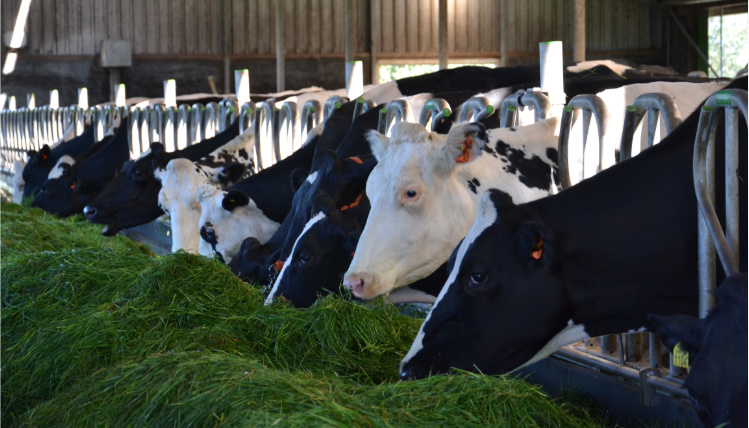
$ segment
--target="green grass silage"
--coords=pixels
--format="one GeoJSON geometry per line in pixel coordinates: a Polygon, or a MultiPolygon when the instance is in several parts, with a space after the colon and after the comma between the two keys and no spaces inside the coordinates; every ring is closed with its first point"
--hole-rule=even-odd
{"type": "Polygon", "coordinates": [[[225,266],[213,260],[182,253],[158,257],[123,238],[101,238],[98,228],[77,217],[65,221],[11,204],[2,207],[2,423],[7,426],[166,426],[413,426],[438,424],[448,426],[600,426],[604,421],[575,406],[549,399],[542,391],[517,378],[474,375],[440,376],[416,382],[397,382],[397,366],[419,328],[420,320],[401,315],[394,307],[364,306],[329,296],[308,310],[296,310],[281,303],[266,307],[259,289],[238,281],[225,266]]]}

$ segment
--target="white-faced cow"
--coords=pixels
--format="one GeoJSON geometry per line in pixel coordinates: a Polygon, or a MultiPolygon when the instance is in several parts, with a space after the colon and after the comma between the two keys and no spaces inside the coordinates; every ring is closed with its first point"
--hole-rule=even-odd
{"type": "Polygon", "coordinates": [[[165,152],[163,145],[159,143],[153,143],[148,151],[135,160],[125,163],[120,172],[95,199],[85,207],[84,213],[90,222],[105,224],[102,234],[106,236],[113,236],[120,230],[144,224],[159,217],[163,212],[158,205],[158,193],[162,185],[154,176],[154,169],[163,169],[171,159],[182,158],[197,160],[210,154],[239,135],[238,121],[223,132],[211,138],[181,150],[169,153],[165,152]]]}
{"type": "Polygon", "coordinates": [[[648,318],[655,327],[655,331],[671,352],[678,346],[681,353],[686,353],[690,368],[685,384],[699,416],[705,427],[716,427],[725,424],[729,427],[736,426],[747,426],[747,405],[748,401],[747,384],[748,373],[747,290],[748,284],[746,273],[726,279],[717,289],[717,306],[703,319],[687,315],[658,316],[651,314],[648,318]]]}
{"type": "Polygon", "coordinates": [[[480,195],[487,187],[500,187],[510,193],[515,201],[528,201],[550,194],[555,188],[558,119],[554,118],[521,128],[492,129],[487,133],[482,125],[471,123],[454,126],[447,136],[428,132],[420,125],[402,122],[393,126],[390,139],[372,130],[370,134],[371,149],[378,161],[367,183],[367,195],[371,202],[372,210],[359,242],[355,256],[344,278],[344,283],[357,298],[370,299],[428,276],[448,259],[451,251],[468,230],[475,215],[480,195]]]}
{"type": "MultiPolygon", "coordinates": [[[[401,363],[401,377],[420,378],[455,368],[493,374],[509,372],[544,358],[562,346],[590,337],[634,331],[650,327],[647,318],[648,313],[696,315],[698,305],[697,210],[692,170],[693,149],[699,112],[695,112],[659,144],[558,194],[521,205],[515,205],[509,196],[500,190],[490,189],[482,197],[480,209],[470,232],[454,252],[450,265],[450,275],[432,310],[425,320],[409,352],[401,363]]],[[[747,203],[746,122],[739,121],[739,170],[741,271],[746,271],[747,203]]],[[[722,145],[716,143],[716,176],[721,178],[722,145]]],[[[746,78],[730,85],[746,90],[746,78]]],[[[717,141],[722,141],[723,126],[719,126],[717,141]]]]}
{"type": "Polygon", "coordinates": [[[199,230],[199,223],[201,211],[195,195],[199,186],[206,184],[211,184],[224,188],[239,180],[246,171],[246,165],[239,163],[214,168],[202,165],[184,158],[178,158],[170,161],[164,170],[159,169],[155,170],[155,177],[163,183],[158,195],[159,207],[169,215],[172,241],[172,253],[181,250],[197,254],[199,250],[200,235],[199,230]]]}

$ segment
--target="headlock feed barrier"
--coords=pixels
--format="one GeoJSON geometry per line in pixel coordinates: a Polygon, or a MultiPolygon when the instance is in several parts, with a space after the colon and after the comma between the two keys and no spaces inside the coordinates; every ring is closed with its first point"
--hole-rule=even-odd
{"type": "MultiPolygon", "coordinates": [[[[247,98],[240,104],[235,96],[229,96],[218,102],[166,105],[162,102],[142,102],[128,106],[101,105],[83,108],[79,105],[60,107],[45,106],[2,110],[0,114],[0,131],[3,175],[12,176],[14,162],[24,160],[26,151],[40,149],[43,144],[54,145],[67,136],[80,135],[86,125],[96,125],[96,136],[99,140],[118,123],[128,125],[131,156],[137,158],[154,142],[162,142],[168,151],[177,150],[213,136],[239,119],[240,132],[252,127],[255,133],[257,169],[267,168],[300,147],[312,129],[348,100],[335,95],[322,104],[318,101],[308,101],[301,108],[293,102],[285,102],[279,107],[269,100],[255,104],[247,98]]],[[[594,162],[596,173],[603,168],[603,138],[608,133],[621,136],[619,161],[632,157],[633,142],[642,131],[642,119],[648,115],[647,134],[641,149],[655,145],[661,126],[668,134],[681,123],[680,111],[669,96],[649,92],[641,96],[623,112],[609,112],[603,100],[595,95],[580,95],[569,101],[562,111],[559,139],[559,172],[561,188],[566,188],[586,178],[583,169],[572,171],[572,166],[594,162]],[[607,129],[610,114],[624,114],[624,129],[607,129]],[[586,143],[591,134],[597,138],[596,158],[589,159],[586,143]],[[573,140],[581,159],[570,159],[573,140]],[[583,137],[576,139],[574,130],[583,137]]],[[[710,203],[714,193],[714,166],[704,162],[714,147],[716,121],[723,115],[726,122],[726,153],[734,153],[737,149],[738,112],[747,117],[747,91],[721,91],[710,97],[702,112],[695,148],[695,183],[701,212],[708,218],[700,221],[700,252],[701,262],[700,315],[704,317],[714,304],[711,291],[715,288],[714,250],[716,246],[725,271],[732,274],[738,257],[738,208],[736,175],[727,173],[736,169],[737,156],[726,156],[727,210],[727,238],[722,241],[718,222],[710,203]]],[[[560,359],[640,384],[643,405],[656,405],[659,400],[657,389],[675,397],[687,398],[683,385],[684,372],[672,364],[668,371],[661,373],[660,341],[654,334],[636,333],[589,339],[586,343],[567,346],[555,354],[560,359]]],[[[551,116],[551,104],[546,94],[536,89],[511,94],[499,105],[494,105],[485,97],[470,98],[457,112],[460,122],[471,120],[480,121],[499,111],[502,127],[517,126],[519,112],[532,113],[533,120],[541,120],[551,116]]],[[[394,121],[416,121],[431,128],[455,113],[444,99],[432,99],[425,104],[416,118],[412,108],[405,99],[390,101],[380,112],[379,132],[386,133],[394,121]]],[[[375,107],[375,103],[361,97],[356,100],[355,116],[375,107]]]]}

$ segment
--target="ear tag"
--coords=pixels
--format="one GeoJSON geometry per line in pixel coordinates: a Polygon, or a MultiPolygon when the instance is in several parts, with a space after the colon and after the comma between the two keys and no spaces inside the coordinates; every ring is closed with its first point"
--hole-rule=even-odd
{"type": "Polygon", "coordinates": [[[77,186],[77,181],[75,181],[70,185],[70,189],[74,191],[77,186]]]}
{"type": "Polygon", "coordinates": [[[346,210],[352,208],[353,208],[359,205],[363,196],[363,193],[362,193],[358,195],[354,202],[349,205],[344,206],[339,210],[342,211],[346,210]]]}
{"type": "Polygon", "coordinates": [[[454,160],[458,163],[463,163],[468,162],[469,156],[469,150],[471,149],[473,142],[470,134],[466,134],[466,138],[461,144],[461,150],[462,154],[454,160]]]}
{"type": "Polygon", "coordinates": [[[543,252],[543,242],[542,240],[539,236],[538,239],[535,245],[534,250],[531,254],[531,257],[536,260],[540,260],[542,256],[543,252]]]}
{"type": "Polygon", "coordinates": [[[350,256],[353,260],[355,253],[355,251],[351,253],[350,256]]]}
{"type": "Polygon", "coordinates": [[[49,157],[45,154],[42,154],[41,156],[42,160],[47,160],[48,158],[49,157]]]}
{"type": "Polygon", "coordinates": [[[285,261],[283,262],[279,260],[271,265],[276,272],[280,272],[282,269],[285,263],[285,261]]]}
{"type": "Polygon", "coordinates": [[[689,354],[682,346],[681,342],[678,342],[675,346],[673,350],[673,362],[675,366],[683,368],[689,368],[689,354]]]}
{"type": "Polygon", "coordinates": [[[363,162],[359,157],[355,156],[351,157],[349,159],[362,166],[363,162]]]}

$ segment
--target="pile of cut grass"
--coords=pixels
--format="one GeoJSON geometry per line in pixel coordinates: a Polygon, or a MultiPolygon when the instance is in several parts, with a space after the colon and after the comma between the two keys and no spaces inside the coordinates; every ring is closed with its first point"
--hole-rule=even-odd
{"type": "Polygon", "coordinates": [[[129,426],[193,425],[288,426],[415,426],[435,423],[451,426],[600,426],[605,422],[572,405],[550,399],[541,390],[517,378],[474,375],[441,376],[415,382],[397,382],[397,364],[409,348],[421,322],[389,306],[364,306],[329,296],[308,310],[297,310],[282,303],[264,307],[260,289],[240,282],[219,262],[181,252],[156,258],[137,245],[100,238],[99,229],[78,220],[60,220],[3,204],[2,315],[2,423],[11,426],[21,424],[36,426],[79,426],[102,425],[129,426]],[[4,232],[23,228],[42,230],[12,238],[26,240],[53,235],[55,252],[45,243],[9,242],[4,232]],[[14,254],[7,259],[6,248],[14,254]]]}

